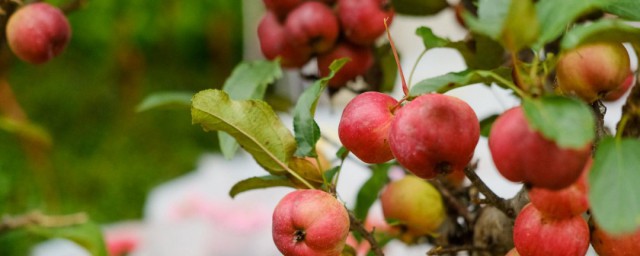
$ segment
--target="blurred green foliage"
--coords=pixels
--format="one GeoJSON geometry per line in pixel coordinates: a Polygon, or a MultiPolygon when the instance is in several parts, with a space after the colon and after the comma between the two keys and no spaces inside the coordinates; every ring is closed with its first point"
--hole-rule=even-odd
{"type": "MultiPolygon", "coordinates": [[[[50,135],[53,141],[51,148],[41,157],[25,146],[15,134],[0,130],[0,214],[19,214],[38,209],[49,214],[61,214],[84,211],[97,223],[106,223],[120,220],[141,218],[145,200],[151,188],[194,169],[197,158],[204,150],[215,150],[215,135],[203,133],[200,127],[191,125],[189,109],[157,110],[135,113],[135,106],[149,93],[163,91],[197,91],[207,88],[220,88],[234,66],[242,59],[242,1],[214,0],[187,1],[125,0],[96,1],[89,0],[84,7],[69,14],[73,32],[71,43],[64,53],[49,63],[41,66],[32,66],[13,58],[6,73],[13,92],[31,121],[43,127],[50,135]]],[[[0,255],[27,255],[20,235],[0,236],[0,255]]],[[[62,6],[67,1],[51,1],[62,6]]],[[[8,51],[6,45],[0,50],[8,51]]]]}

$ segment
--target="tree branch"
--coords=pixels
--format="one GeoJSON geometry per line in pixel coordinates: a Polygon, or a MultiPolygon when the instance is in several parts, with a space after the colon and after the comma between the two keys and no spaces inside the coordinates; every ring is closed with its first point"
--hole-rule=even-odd
{"type": "Polygon", "coordinates": [[[483,247],[479,247],[471,245],[461,245],[463,246],[442,247],[435,247],[428,251],[426,255],[442,255],[460,252],[463,251],[473,252],[474,251],[488,251],[488,249],[483,247]]]}
{"type": "Polygon", "coordinates": [[[445,186],[444,186],[440,180],[436,180],[430,183],[434,185],[439,191],[447,203],[457,211],[460,216],[464,218],[466,223],[469,224],[473,223],[473,218],[469,212],[466,206],[459,201],[455,196],[453,196],[449,189],[445,186]]]}
{"type": "Polygon", "coordinates": [[[359,220],[358,219],[353,212],[348,210],[350,221],[350,226],[351,230],[357,232],[362,235],[363,238],[368,241],[371,247],[370,250],[372,252],[377,256],[384,256],[382,249],[378,244],[374,236],[373,235],[373,230],[372,232],[368,232],[365,227],[363,223],[359,220]]]}
{"type": "Polygon", "coordinates": [[[477,167],[477,162],[471,164],[464,169],[464,173],[471,182],[474,187],[478,189],[478,191],[484,195],[486,199],[481,202],[494,206],[499,209],[511,218],[515,218],[515,210],[510,206],[506,200],[500,197],[493,192],[479,177],[475,172],[475,170],[477,167]]]}
{"type": "Polygon", "coordinates": [[[67,215],[53,216],[45,215],[37,211],[35,211],[24,215],[14,216],[4,216],[0,223],[0,234],[13,230],[34,225],[53,228],[56,227],[64,227],[86,223],[88,220],[88,216],[84,213],[79,213],[67,215]]]}

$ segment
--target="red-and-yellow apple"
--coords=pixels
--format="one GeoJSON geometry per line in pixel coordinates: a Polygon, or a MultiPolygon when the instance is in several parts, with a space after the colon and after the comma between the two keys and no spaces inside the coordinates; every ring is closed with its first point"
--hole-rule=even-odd
{"type": "Polygon", "coordinates": [[[634,82],[635,74],[634,72],[630,71],[629,74],[621,86],[605,95],[603,99],[605,101],[615,101],[621,98],[632,86],[634,82]]]}
{"type": "Polygon", "coordinates": [[[389,0],[339,0],[337,6],[337,11],[338,17],[342,26],[345,37],[351,42],[362,45],[370,45],[385,32],[384,18],[388,18],[388,24],[390,24],[394,16],[394,12],[389,0]]]}

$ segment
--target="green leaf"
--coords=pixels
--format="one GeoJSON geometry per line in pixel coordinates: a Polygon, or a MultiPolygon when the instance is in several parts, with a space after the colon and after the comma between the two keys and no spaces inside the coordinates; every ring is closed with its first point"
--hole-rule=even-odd
{"type": "Polygon", "coordinates": [[[53,228],[38,226],[31,226],[27,228],[27,231],[34,234],[48,238],[62,238],[70,240],[81,246],[91,253],[91,255],[98,256],[108,256],[105,246],[101,228],[93,222],[88,222],[83,224],[64,227],[57,227],[53,228]]]}
{"type": "Polygon", "coordinates": [[[290,187],[294,187],[294,184],[286,176],[282,176],[266,175],[268,176],[253,177],[237,182],[231,189],[228,194],[233,198],[237,195],[243,192],[256,189],[262,189],[274,187],[283,187],[281,186],[290,187]]]}
{"type": "Polygon", "coordinates": [[[469,13],[464,13],[463,18],[471,31],[487,36],[499,42],[504,46],[513,52],[515,52],[531,44],[537,39],[539,31],[539,24],[536,18],[536,12],[533,4],[531,0],[518,0],[514,1],[508,0],[480,0],[478,10],[478,19],[469,13]]]}
{"type": "Polygon", "coordinates": [[[452,43],[450,40],[439,37],[434,34],[431,28],[427,27],[421,27],[417,28],[415,33],[420,37],[421,37],[423,41],[423,45],[424,45],[426,49],[429,49],[441,47],[448,47],[452,43]]]}
{"type": "Polygon", "coordinates": [[[324,172],[323,175],[325,180],[330,182],[331,181],[332,181],[335,175],[341,170],[341,166],[336,166],[324,172]]]}
{"type": "Polygon", "coordinates": [[[12,133],[17,135],[32,142],[42,146],[49,147],[52,145],[53,141],[48,131],[42,127],[34,123],[30,122],[20,122],[4,117],[0,116],[0,130],[3,130],[9,133],[12,133]]]}
{"type": "Polygon", "coordinates": [[[481,136],[486,137],[490,136],[489,135],[493,124],[499,115],[495,114],[494,114],[480,121],[481,135],[481,136]]]}
{"type": "Polygon", "coordinates": [[[387,43],[374,48],[374,55],[376,62],[380,75],[380,77],[375,77],[379,80],[375,81],[366,81],[370,84],[377,84],[377,86],[381,92],[391,92],[394,88],[397,75],[397,67],[390,43],[387,43]]]}
{"type": "Polygon", "coordinates": [[[605,1],[605,4],[603,6],[603,10],[612,14],[618,15],[621,18],[636,21],[640,21],[640,1],[636,0],[617,0],[613,1],[605,1]]]}
{"type": "Polygon", "coordinates": [[[478,16],[477,18],[467,12],[462,14],[465,22],[471,31],[485,35],[496,40],[499,40],[505,20],[509,12],[509,7],[511,3],[511,0],[478,0],[478,16]]]}
{"type": "Polygon", "coordinates": [[[339,149],[336,153],[336,157],[342,161],[347,157],[350,151],[343,146],[339,148],[339,149]]]}
{"type": "MultiPolygon", "coordinates": [[[[268,61],[260,60],[262,61],[245,62],[241,63],[235,67],[232,73],[223,86],[223,90],[228,94],[231,99],[235,100],[258,99],[263,99],[268,85],[273,83],[278,79],[282,77],[282,71],[278,61],[268,61]]],[[[235,155],[239,146],[233,137],[223,132],[218,132],[219,146],[225,158],[230,159],[235,155]]]]}
{"type": "Polygon", "coordinates": [[[540,0],[536,5],[537,18],[540,23],[541,31],[540,35],[535,45],[535,48],[540,49],[546,44],[554,40],[560,36],[573,21],[595,9],[598,5],[599,0],[564,0],[560,1],[554,0],[540,0]]]}
{"type": "Polygon", "coordinates": [[[589,187],[589,199],[591,211],[599,226],[608,232],[615,234],[632,232],[636,230],[640,227],[640,201],[637,196],[640,195],[640,172],[638,168],[640,165],[640,157],[638,157],[640,150],[640,140],[628,138],[619,141],[612,138],[605,138],[600,143],[595,155],[593,165],[588,177],[589,187]]]}
{"type": "Polygon", "coordinates": [[[372,173],[371,177],[365,182],[358,192],[355,206],[354,211],[357,218],[361,220],[365,220],[368,214],[370,208],[377,199],[380,191],[385,185],[389,180],[388,176],[388,172],[392,164],[380,164],[378,165],[374,165],[371,167],[372,173]]]}
{"type": "Polygon", "coordinates": [[[410,96],[416,97],[422,94],[435,92],[439,93],[443,93],[453,89],[473,84],[482,83],[490,84],[494,82],[500,84],[500,82],[494,78],[498,76],[508,81],[511,79],[511,70],[507,68],[502,67],[492,71],[480,70],[467,70],[459,72],[453,72],[423,80],[411,87],[410,96]]]}
{"type": "Polygon", "coordinates": [[[194,93],[190,92],[158,92],[147,96],[136,108],[136,112],[141,112],[159,108],[181,108],[188,109],[191,104],[191,99],[194,93]]]}
{"type": "Polygon", "coordinates": [[[619,20],[609,19],[602,19],[593,23],[577,26],[566,33],[561,42],[561,47],[563,50],[567,50],[575,48],[583,44],[606,41],[607,42],[630,42],[636,44],[640,44],[640,28],[632,26],[619,20]]]}
{"type": "Polygon", "coordinates": [[[293,125],[297,147],[295,155],[300,157],[307,156],[313,157],[317,156],[315,146],[320,137],[320,130],[314,118],[317,103],[322,93],[325,89],[329,81],[349,60],[343,57],[342,59],[334,60],[329,67],[330,71],[329,75],[316,81],[312,86],[305,90],[299,98],[293,112],[293,125]]]}
{"type": "Polygon", "coordinates": [[[421,16],[432,15],[437,13],[449,6],[446,0],[390,0],[393,6],[396,13],[406,15],[412,15],[421,16]]]}
{"type": "Polygon", "coordinates": [[[201,91],[194,96],[192,102],[192,123],[201,125],[205,131],[217,130],[226,132],[237,140],[242,147],[253,156],[256,161],[265,169],[273,174],[282,174],[287,168],[288,160],[296,149],[295,141],[289,130],[283,124],[268,104],[259,100],[253,100],[235,101],[230,99],[224,91],[213,89],[201,91]]]}
{"type": "Polygon", "coordinates": [[[526,118],[533,129],[540,131],[545,138],[555,141],[561,148],[570,148],[579,149],[592,142],[595,137],[595,122],[594,117],[589,106],[582,102],[576,99],[559,96],[547,96],[539,99],[525,99],[522,106],[526,118]]]}

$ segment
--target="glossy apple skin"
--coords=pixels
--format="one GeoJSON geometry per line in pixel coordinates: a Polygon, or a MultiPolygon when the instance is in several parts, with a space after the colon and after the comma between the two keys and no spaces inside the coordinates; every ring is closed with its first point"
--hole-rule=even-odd
{"type": "Polygon", "coordinates": [[[584,213],[589,207],[588,195],[587,176],[592,164],[591,158],[584,168],[583,172],[576,182],[565,188],[560,190],[550,190],[536,187],[532,187],[528,192],[531,203],[544,215],[553,218],[569,218],[584,213]]]}
{"type": "Polygon", "coordinates": [[[595,224],[591,234],[591,243],[595,251],[601,256],[636,256],[640,250],[640,228],[635,233],[618,235],[617,236],[611,235],[607,233],[596,225],[595,224]]]}
{"type": "Polygon", "coordinates": [[[568,94],[574,94],[588,102],[593,102],[609,92],[615,90],[622,85],[627,76],[630,69],[630,61],[628,53],[622,44],[618,43],[596,43],[587,45],[581,46],[562,55],[561,56],[556,68],[557,78],[557,83],[561,91],[568,94]]]}
{"type": "Polygon", "coordinates": [[[71,36],[71,28],[65,15],[57,8],[49,4],[42,2],[26,5],[15,12],[9,19],[6,28],[7,41],[12,51],[23,61],[33,64],[41,64],[46,62],[60,54],[66,48],[71,36]]]}
{"type": "Polygon", "coordinates": [[[493,124],[488,143],[494,163],[499,172],[507,179],[514,182],[523,182],[528,183],[535,187],[557,190],[567,187],[577,180],[590,156],[591,150],[591,142],[579,149],[566,149],[560,148],[552,141],[545,138],[538,132],[532,129],[525,118],[522,108],[518,106],[503,113],[493,124]]]}
{"type": "Polygon", "coordinates": [[[393,154],[399,163],[414,174],[425,179],[433,178],[439,174],[444,174],[463,170],[472,158],[476,146],[479,139],[479,123],[476,115],[472,108],[465,102],[455,97],[439,94],[425,94],[416,98],[396,111],[396,117],[392,122],[389,139],[391,149],[393,154]]]}
{"type": "Polygon", "coordinates": [[[299,255],[304,256],[317,255],[338,256],[344,247],[349,230],[350,224],[349,217],[344,205],[331,195],[321,190],[304,190],[295,191],[288,194],[279,202],[274,211],[272,222],[272,232],[275,245],[284,255],[299,255]]]}
{"type": "Polygon", "coordinates": [[[329,6],[320,2],[310,1],[302,4],[290,12],[285,22],[285,28],[288,39],[294,46],[309,46],[317,53],[325,52],[331,49],[334,45],[338,37],[340,29],[337,18],[329,6]]]}
{"type": "Polygon", "coordinates": [[[388,140],[391,123],[394,117],[392,109],[398,105],[398,101],[386,94],[378,92],[366,92],[357,96],[349,102],[343,111],[339,124],[338,131],[341,143],[363,162],[372,164],[377,163],[383,163],[393,159],[388,140]]]}
{"type": "Polygon", "coordinates": [[[288,13],[290,12],[303,2],[305,1],[303,0],[263,0],[264,4],[267,9],[275,14],[279,19],[284,20],[288,13]]]}
{"type": "Polygon", "coordinates": [[[326,53],[318,56],[317,63],[319,72],[322,77],[326,76],[330,73],[329,66],[335,59],[346,58],[350,59],[335,75],[329,82],[329,87],[335,88],[339,88],[347,84],[347,82],[353,80],[357,77],[366,73],[374,64],[374,57],[372,51],[369,47],[364,47],[351,44],[346,42],[343,42],[336,45],[333,49],[326,53]]]}
{"type": "Polygon", "coordinates": [[[588,250],[589,242],[589,228],[587,222],[580,216],[562,219],[555,219],[546,217],[531,204],[527,204],[516,218],[514,228],[514,243],[517,250],[521,255],[534,256],[550,256],[554,255],[573,256],[584,256],[588,250]]]}
{"type": "Polygon", "coordinates": [[[390,25],[394,16],[394,12],[389,0],[339,0],[337,6],[337,14],[343,29],[343,32],[346,38],[353,43],[364,45],[370,45],[385,32],[384,19],[389,18],[387,22],[390,25]]]}
{"type": "Polygon", "coordinates": [[[271,12],[266,12],[258,26],[258,36],[262,53],[267,59],[272,60],[280,56],[281,60],[281,65],[286,68],[299,68],[303,66],[311,59],[312,51],[310,47],[302,45],[300,46],[295,46],[288,42],[287,39],[284,25],[279,22],[275,14],[271,12]]]}
{"type": "Polygon", "coordinates": [[[615,101],[621,98],[632,86],[634,82],[635,74],[634,72],[630,71],[629,74],[622,84],[621,86],[605,95],[603,99],[605,101],[615,101]]]}
{"type": "Polygon", "coordinates": [[[407,231],[413,235],[423,235],[435,233],[445,219],[445,213],[442,198],[439,192],[429,183],[416,176],[408,175],[401,179],[393,182],[386,186],[380,196],[381,204],[385,218],[399,221],[401,225],[407,228],[407,231]]]}

